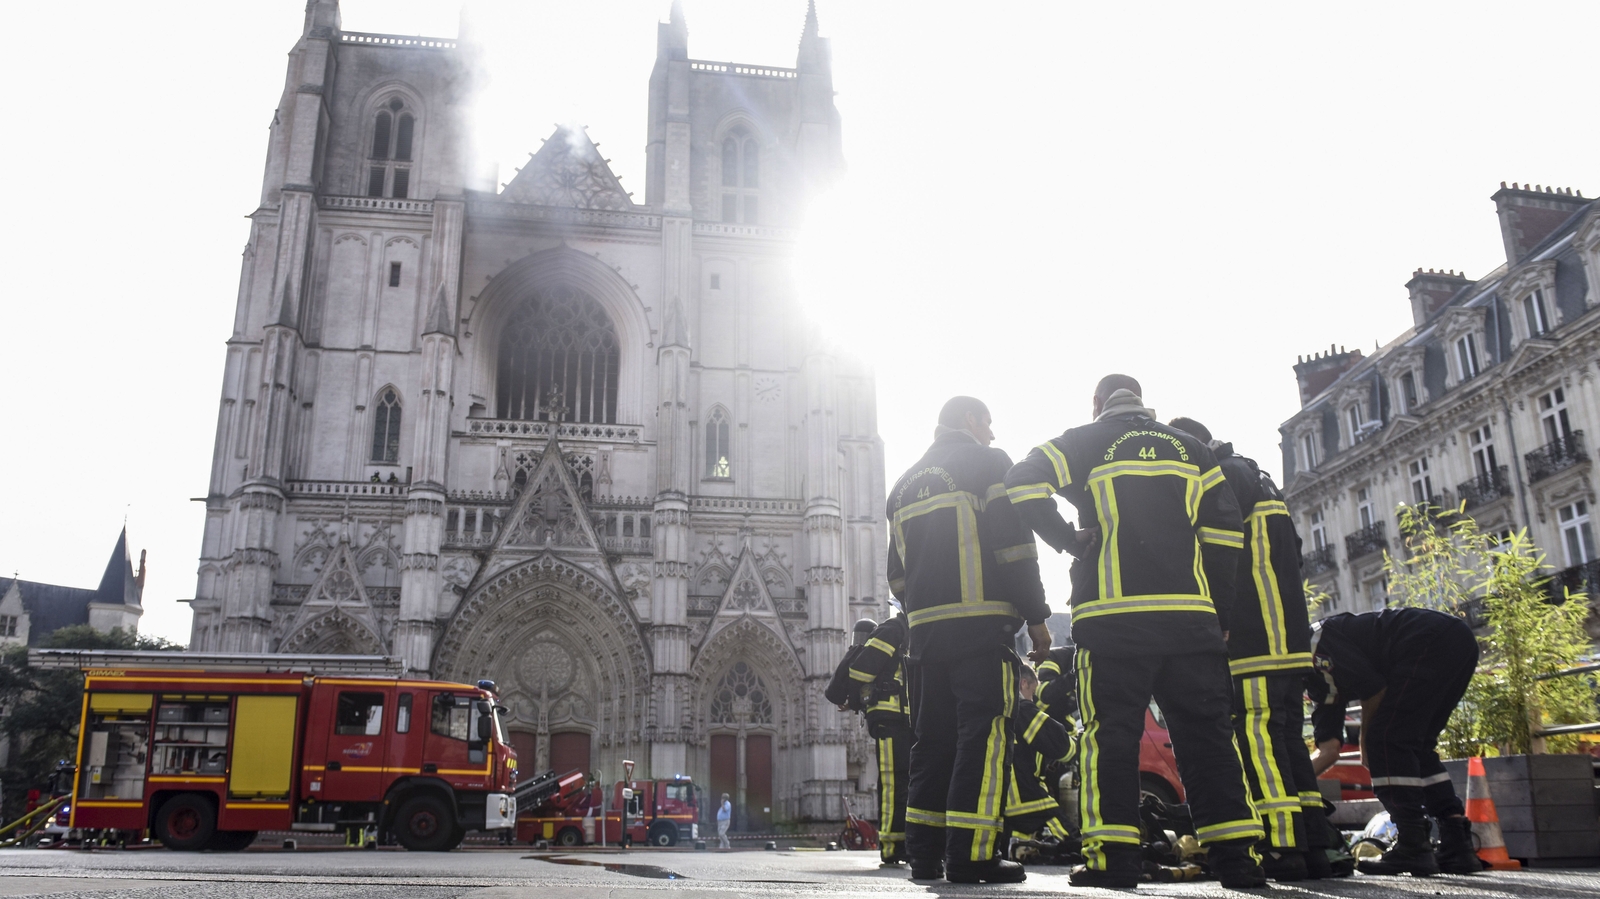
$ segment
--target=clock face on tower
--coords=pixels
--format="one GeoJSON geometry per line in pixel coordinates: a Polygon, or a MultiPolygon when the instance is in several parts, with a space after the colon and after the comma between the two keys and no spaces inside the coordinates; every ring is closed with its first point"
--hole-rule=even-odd
{"type": "Polygon", "coordinates": [[[781,397],[781,386],[776,378],[768,377],[761,377],[756,380],[754,387],[756,398],[764,402],[771,402],[781,397]]]}

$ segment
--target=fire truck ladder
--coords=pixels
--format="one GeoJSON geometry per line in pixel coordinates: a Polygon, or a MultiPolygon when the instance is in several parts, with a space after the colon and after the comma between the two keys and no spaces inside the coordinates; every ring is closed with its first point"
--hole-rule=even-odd
{"type": "Polygon", "coordinates": [[[53,649],[29,649],[29,666],[36,669],[70,670],[79,669],[201,669],[214,671],[291,672],[312,675],[334,675],[376,677],[399,677],[404,669],[402,661],[393,657],[369,655],[249,653],[206,653],[183,651],[144,651],[53,649]]]}
{"type": "Polygon", "coordinates": [[[530,811],[538,808],[568,789],[583,782],[582,772],[575,770],[558,775],[555,771],[551,770],[519,784],[514,791],[518,809],[530,811]]]}

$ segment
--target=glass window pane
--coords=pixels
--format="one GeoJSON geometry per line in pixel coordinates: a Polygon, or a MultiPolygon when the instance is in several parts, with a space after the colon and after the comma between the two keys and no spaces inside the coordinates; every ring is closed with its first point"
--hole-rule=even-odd
{"type": "Polygon", "coordinates": [[[372,158],[377,159],[387,159],[389,155],[391,120],[389,112],[380,112],[376,118],[373,131],[372,158]]]}
{"type": "Polygon", "coordinates": [[[393,182],[393,189],[392,196],[395,198],[408,198],[409,194],[409,171],[406,169],[396,169],[394,173],[393,182]]]}
{"type": "Polygon", "coordinates": [[[722,186],[733,187],[738,186],[738,142],[734,137],[729,137],[723,142],[722,153],[722,186]]]}
{"type": "Polygon", "coordinates": [[[414,129],[414,118],[409,115],[402,115],[399,119],[396,137],[394,158],[398,160],[407,161],[411,159],[413,133],[414,129]]]}
{"type": "Polygon", "coordinates": [[[379,197],[383,196],[383,192],[385,179],[385,169],[380,166],[373,166],[369,172],[369,180],[367,192],[367,196],[372,197],[379,197]]]}
{"type": "Polygon", "coordinates": [[[402,693],[398,698],[396,721],[396,733],[409,733],[413,698],[413,693],[402,693]]]}
{"type": "Polygon", "coordinates": [[[382,693],[354,692],[341,692],[337,700],[335,734],[340,735],[374,735],[381,732],[384,697],[382,693]]]}

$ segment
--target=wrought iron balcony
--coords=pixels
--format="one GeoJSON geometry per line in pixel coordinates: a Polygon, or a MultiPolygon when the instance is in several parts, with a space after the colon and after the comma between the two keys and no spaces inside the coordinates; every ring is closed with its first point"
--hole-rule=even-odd
{"type": "Polygon", "coordinates": [[[1345,537],[1346,545],[1349,559],[1353,560],[1379,551],[1387,547],[1386,528],[1386,522],[1380,520],[1345,537]]]}
{"type": "Polygon", "coordinates": [[[1593,605],[1600,597],[1600,558],[1583,564],[1560,570],[1553,575],[1546,586],[1553,598],[1560,600],[1564,598],[1567,592],[1586,594],[1588,601],[1593,605]]]}
{"type": "Polygon", "coordinates": [[[1525,455],[1530,483],[1535,482],[1578,464],[1590,461],[1583,443],[1583,432],[1579,430],[1551,442],[1525,455]]]}
{"type": "Polygon", "coordinates": [[[1478,475],[1472,479],[1457,485],[1456,491],[1468,510],[1494,501],[1502,497],[1509,496],[1512,492],[1506,466],[1499,466],[1491,471],[1478,475]]]}
{"type": "Polygon", "coordinates": [[[1303,577],[1308,577],[1337,568],[1337,561],[1334,544],[1328,544],[1303,554],[1301,562],[1301,573],[1303,577]]]}

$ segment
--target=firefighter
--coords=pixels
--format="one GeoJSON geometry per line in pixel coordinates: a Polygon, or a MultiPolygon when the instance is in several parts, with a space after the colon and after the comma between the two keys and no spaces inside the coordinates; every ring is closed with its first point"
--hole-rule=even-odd
{"type": "Polygon", "coordinates": [[[1379,859],[1359,861],[1357,869],[1366,874],[1475,874],[1482,869],[1471,843],[1471,824],[1436,751],[1437,741],[1476,669],[1480,649],[1470,627],[1462,619],[1437,611],[1415,608],[1397,608],[1361,614],[1341,613],[1314,624],[1311,646],[1315,671],[1305,679],[1314,706],[1311,718],[1317,750],[1311,761],[1318,775],[1339,760],[1347,702],[1355,698],[1361,701],[1360,747],[1376,795],[1390,815],[1399,835],[1396,844],[1379,859]],[[1431,847],[1429,815],[1438,823],[1441,844],[1436,854],[1431,847]]]}
{"type": "Polygon", "coordinates": [[[859,620],[854,627],[856,646],[843,658],[824,696],[842,709],[864,711],[868,733],[876,742],[879,798],[879,842],[881,867],[895,867],[907,860],[904,849],[907,779],[912,741],[911,723],[907,711],[903,658],[908,628],[904,614],[898,613],[878,626],[870,619],[859,620]]]}
{"type": "Polygon", "coordinates": [[[1037,446],[1006,475],[1007,492],[1020,518],[1056,551],[1084,551],[1083,535],[1062,519],[1053,498],[1058,492],[1077,508],[1079,522],[1099,528],[1098,548],[1072,563],[1072,632],[1083,734],[1080,738],[1080,819],[1085,863],[1069,875],[1074,885],[1133,888],[1141,880],[1138,751],[1152,695],[1166,714],[1200,842],[1208,848],[1210,866],[1225,887],[1252,887],[1266,884],[1251,846],[1264,835],[1247,792],[1231,725],[1231,689],[1224,636],[1243,536],[1238,505],[1212,453],[1202,442],[1155,421],[1136,379],[1112,374],[1099,382],[1092,398],[1095,420],[1037,446]]]}
{"type": "Polygon", "coordinates": [[[1010,721],[1017,689],[1012,638],[1025,620],[1034,653],[1041,659],[1050,646],[1046,604],[1032,535],[1021,525],[1006,496],[1003,479],[1012,462],[993,442],[991,415],[981,400],[957,396],[944,404],[930,449],[893,485],[886,508],[891,530],[888,564],[889,588],[906,610],[910,638],[906,657],[915,740],[911,754],[906,840],[913,879],[934,879],[942,873],[951,882],[1020,882],[1027,876],[1019,864],[998,857],[1012,746],[1010,721]]]}
{"type": "Polygon", "coordinates": [[[1076,756],[1076,741],[1067,727],[1046,712],[1045,704],[1037,697],[1041,680],[1032,668],[1022,664],[1019,668],[1018,683],[1020,695],[1011,721],[1015,742],[1012,780],[1007,800],[1005,823],[1011,834],[1014,857],[1020,849],[1059,848],[1060,842],[1068,837],[1068,830],[1059,817],[1059,807],[1054,791],[1042,776],[1048,763],[1070,764],[1076,756]]]}
{"type": "Polygon", "coordinates": [[[1227,643],[1234,682],[1234,726],[1253,800],[1267,835],[1259,848],[1266,875],[1281,882],[1334,876],[1327,854],[1327,830],[1321,796],[1303,737],[1303,677],[1310,669],[1310,631],[1299,562],[1301,542],[1279,489],[1254,461],[1234,453],[1231,444],[1214,440],[1208,428],[1192,418],[1175,418],[1168,424],[1203,441],[1212,449],[1240,507],[1245,526],[1246,551],[1240,557],[1227,643]]]}

